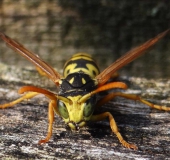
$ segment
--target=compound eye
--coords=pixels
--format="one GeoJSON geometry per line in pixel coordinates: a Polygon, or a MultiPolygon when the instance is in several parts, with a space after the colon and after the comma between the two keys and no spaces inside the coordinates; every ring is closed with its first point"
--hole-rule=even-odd
{"type": "Polygon", "coordinates": [[[62,101],[58,100],[58,110],[61,116],[66,119],[69,118],[68,110],[67,110],[66,106],[62,101]]]}
{"type": "Polygon", "coordinates": [[[84,104],[84,109],[83,113],[84,117],[88,117],[93,113],[95,104],[93,100],[91,99],[87,100],[84,104]]]}

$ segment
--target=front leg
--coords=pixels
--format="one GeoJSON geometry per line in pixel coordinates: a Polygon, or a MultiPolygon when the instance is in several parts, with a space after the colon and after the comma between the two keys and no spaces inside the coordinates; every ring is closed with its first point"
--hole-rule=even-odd
{"type": "Polygon", "coordinates": [[[100,121],[108,117],[110,122],[110,126],[112,130],[116,135],[118,138],[120,142],[124,147],[129,148],[136,150],[138,149],[136,145],[132,144],[129,143],[125,141],[118,130],[118,128],[114,119],[110,112],[104,112],[104,113],[97,115],[93,115],[90,120],[93,121],[100,121]]]}
{"type": "Polygon", "coordinates": [[[53,100],[49,103],[48,114],[48,122],[49,120],[48,130],[46,138],[39,141],[38,144],[46,143],[47,142],[50,140],[52,133],[52,127],[54,120],[54,110],[56,107],[56,102],[57,101],[53,100]]]}

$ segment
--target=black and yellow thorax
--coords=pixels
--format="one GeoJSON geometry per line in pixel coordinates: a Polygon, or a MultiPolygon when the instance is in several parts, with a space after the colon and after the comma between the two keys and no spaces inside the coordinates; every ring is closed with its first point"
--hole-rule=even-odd
{"type": "Polygon", "coordinates": [[[66,93],[68,93],[72,92],[73,95],[72,96],[76,95],[74,94],[78,95],[78,92],[89,92],[95,89],[96,87],[95,81],[93,80],[99,73],[99,69],[95,62],[89,54],[83,53],[78,53],[74,55],[66,62],[66,63],[64,67],[63,74],[64,78],[62,79],[62,83],[60,87],[61,91],[60,94],[64,94],[66,97],[66,93]]]}

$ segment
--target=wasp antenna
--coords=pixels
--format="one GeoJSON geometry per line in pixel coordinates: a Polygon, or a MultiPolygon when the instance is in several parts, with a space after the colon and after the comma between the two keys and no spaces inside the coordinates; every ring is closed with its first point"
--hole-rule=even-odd
{"type": "Polygon", "coordinates": [[[65,97],[61,96],[58,96],[57,94],[57,99],[61,100],[70,104],[71,102],[71,100],[65,97]]]}
{"type": "Polygon", "coordinates": [[[84,102],[93,95],[98,93],[104,91],[111,89],[117,88],[122,89],[127,89],[127,85],[125,83],[121,82],[113,82],[106,84],[102,86],[101,86],[95,90],[83,96],[79,101],[80,103],[83,102],[84,102]]]}

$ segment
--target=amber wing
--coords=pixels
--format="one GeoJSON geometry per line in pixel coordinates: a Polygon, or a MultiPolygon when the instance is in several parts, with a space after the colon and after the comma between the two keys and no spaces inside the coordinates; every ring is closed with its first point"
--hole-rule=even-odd
{"type": "Polygon", "coordinates": [[[170,30],[170,29],[167,30],[161,33],[155,37],[149,40],[143,44],[133,49],[128,52],[123,56],[119,58],[116,62],[113,63],[103,71],[97,76],[96,75],[97,82],[98,80],[98,85],[100,86],[107,82],[114,73],[115,72],[127,64],[134,60],[140,56],[145,53],[145,51],[149,49],[157,42],[167,34],[170,30]]]}
{"type": "Polygon", "coordinates": [[[38,57],[37,55],[32,52],[28,50],[22,45],[16,41],[14,40],[2,33],[0,33],[0,37],[6,42],[8,46],[21,55],[27,59],[31,62],[36,66],[42,70],[46,75],[58,85],[58,81],[59,81],[61,77],[62,76],[58,73],[50,66],[45,62],[38,57]]]}

